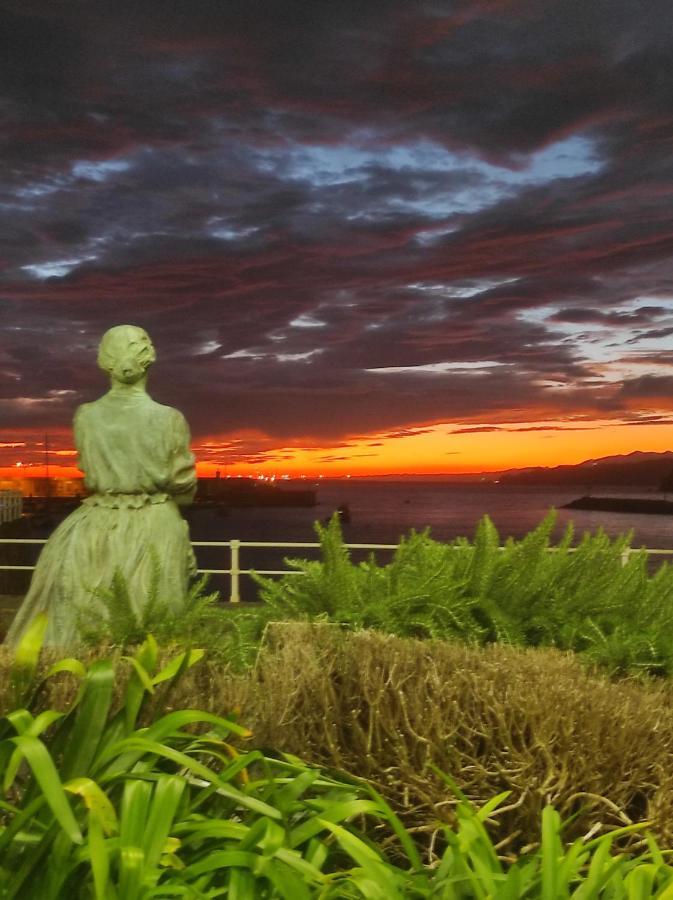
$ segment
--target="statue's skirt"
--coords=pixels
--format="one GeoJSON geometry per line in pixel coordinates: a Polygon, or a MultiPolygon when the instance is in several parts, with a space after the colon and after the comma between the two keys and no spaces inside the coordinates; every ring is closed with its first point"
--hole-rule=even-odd
{"type": "Polygon", "coordinates": [[[49,620],[44,644],[65,647],[80,641],[80,627],[89,625],[107,615],[107,606],[97,593],[109,590],[116,572],[125,580],[131,606],[139,621],[154,591],[156,607],[175,613],[185,604],[189,580],[196,568],[187,525],[174,501],[166,494],[137,494],[95,494],[88,498],[57,527],[45,545],[35,568],[28,593],[18,611],[7,636],[5,643],[16,644],[27,626],[38,613],[45,612],[49,620]]]}

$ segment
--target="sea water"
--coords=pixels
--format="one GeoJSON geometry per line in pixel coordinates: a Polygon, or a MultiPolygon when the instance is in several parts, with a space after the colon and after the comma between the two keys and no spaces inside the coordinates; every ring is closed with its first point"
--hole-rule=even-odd
{"type": "MultiPolygon", "coordinates": [[[[576,541],[585,533],[602,528],[612,537],[633,532],[632,547],[673,549],[673,516],[576,510],[566,510],[561,507],[584,492],[575,488],[516,487],[502,484],[466,485],[445,482],[332,480],[320,482],[317,491],[317,506],[307,508],[288,507],[233,509],[223,516],[211,510],[202,510],[190,515],[192,540],[294,541],[316,542],[315,521],[326,522],[334,511],[346,504],[351,521],[343,524],[344,539],[350,543],[395,544],[412,530],[428,530],[434,539],[446,541],[462,535],[472,539],[479,521],[486,513],[492,519],[503,541],[509,536],[520,538],[540,523],[551,508],[558,510],[553,540],[559,539],[571,521],[574,526],[576,541]]],[[[241,568],[271,569],[284,568],[284,557],[319,558],[311,549],[275,550],[243,547],[241,551],[241,568]]],[[[200,567],[229,568],[229,551],[225,548],[196,548],[200,567]]],[[[606,496],[621,493],[617,487],[594,492],[606,496]]],[[[377,559],[384,563],[389,555],[384,551],[377,551],[377,559]]],[[[363,559],[367,551],[354,552],[354,560],[363,559]]],[[[244,597],[250,598],[252,589],[244,584],[244,597]]],[[[215,585],[226,592],[227,586],[215,578],[215,585]]]]}

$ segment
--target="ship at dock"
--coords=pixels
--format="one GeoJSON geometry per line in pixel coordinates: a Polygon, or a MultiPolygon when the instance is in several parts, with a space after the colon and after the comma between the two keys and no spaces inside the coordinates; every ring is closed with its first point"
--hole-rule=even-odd
{"type": "MultiPolygon", "coordinates": [[[[276,480],[263,480],[243,477],[227,478],[198,478],[196,495],[191,508],[196,511],[203,508],[216,509],[225,514],[228,509],[259,507],[312,507],[317,505],[317,487],[303,481],[276,480]]],[[[40,527],[58,523],[77,507],[86,494],[82,479],[70,479],[62,484],[56,479],[33,478],[23,480],[19,487],[22,500],[22,518],[40,527]]]]}
{"type": "Polygon", "coordinates": [[[303,481],[298,484],[288,480],[276,481],[247,478],[199,478],[193,508],[208,507],[229,508],[264,507],[314,507],[317,503],[317,488],[305,485],[303,481]]]}

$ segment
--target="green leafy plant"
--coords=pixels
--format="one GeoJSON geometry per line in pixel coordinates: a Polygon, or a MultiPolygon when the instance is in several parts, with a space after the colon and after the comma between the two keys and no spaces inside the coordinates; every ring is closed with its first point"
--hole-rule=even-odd
{"type": "Polygon", "coordinates": [[[645,552],[629,552],[630,535],[612,540],[602,531],[585,535],[575,547],[571,525],[556,545],[551,539],[557,515],[552,510],[539,526],[519,541],[508,539],[501,548],[498,532],[488,516],[479,523],[473,544],[462,537],[446,544],[432,540],[428,532],[414,533],[402,540],[390,563],[381,567],[373,556],[360,564],[353,564],[343,540],[337,515],[326,527],[316,524],[322,550],[322,561],[288,560],[288,564],[303,577],[289,575],[276,580],[256,575],[261,598],[265,601],[264,620],[328,620],[353,628],[372,628],[405,637],[435,638],[477,644],[500,642],[521,646],[544,646],[573,651],[615,674],[673,674],[673,569],[666,564],[650,576],[645,552]]]}
{"type": "Polygon", "coordinates": [[[185,600],[178,613],[160,599],[158,589],[160,581],[159,562],[155,560],[147,596],[143,598],[131,598],[125,578],[120,570],[116,570],[108,587],[99,587],[92,591],[93,602],[78,614],[78,630],[84,642],[93,643],[103,640],[116,645],[127,645],[141,642],[149,633],[158,634],[162,628],[168,632],[175,631],[178,618],[189,637],[197,626],[208,617],[219,598],[218,592],[206,593],[207,575],[194,580],[190,586],[185,600]]]}
{"type": "MultiPolygon", "coordinates": [[[[201,658],[201,651],[186,651],[160,665],[157,643],[150,637],[126,663],[131,671],[118,703],[113,702],[116,673],[110,659],[100,659],[86,666],[76,658],[61,659],[51,667],[45,679],[74,677],[81,686],[70,708],[32,713],[25,707],[10,712],[0,724],[0,771],[4,798],[0,803],[0,897],[33,900],[145,900],[174,897],[303,900],[357,898],[369,900],[507,898],[670,898],[673,894],[673,867],[649,834],[645,852],[633,857],[613,852],[614,839],[639,829],[633,825],[594,839],[563,843],[561,818],[551,806],[544,809],[540,845],[520,858],[503,859],[489,834],[508,791],[477,809],[449,777],[434,769],[456,801],[454,825],[442,827],[444,847],[434,866],[425,866],[413,836],[380,794],[362,780],[328,774],[287,754],[274,756],[239,746],[248,733],[232,720],[197,710],[176,710],[157,714],[142,728],[138,722],[145,703],[171,691],[183,674],[201,658]],[[394,855],[384,849],[378,838],[382,825],[394,841],[394,855]]],[[[44,623],[37,620],[16,655],[16,690],[31,705],[45,682],[38,677],[35,652],[44,623]]]]}
{"type": "MultiPolygon", "coordinates": [[[[475,807],[447,775],[437,772],[457,799],[455,826],[443,828],[446,847],[436,866],[428,868],[421,865],[399,820],[395,824],[401,845],[409,851],[408,868],[393,867],[374,849],[339,825],[329,826],[340,844],[359,865],[348,873],[348,884],[358,888],[360,896],[378,900],[439,897],[449,900],[521,900],[525,899],[558,900],[601,898],[630,900],[673,896],[673,870],[651,836],[647,835],[647,852],[631,857],[612,852],[615,838],[638,830],[638,826],[629,826],[590,840],[579,839],[568,846],[562,840],[563,825],[557,812],[547,805],[542,814],[540,843],[534,851],[508,863],[501,858],[485,825],[498,814],[498,808],[508,796],[508,792],[501,793],[479,808],[475,807]]],[[[396,817],[388,810],[388,820],[392,823],[396,817]]]]}
{"type": "Polygon", "coordinates": [[[139,604],[130,597],[126,582],[120,572],[116,572],[108,588],[99,588],[95,593],[95,602],[78,616],[78,628],[82,642],[91,647],[103,644],[125,648],[137,646],[151,634],[164,647],[176,645],[202,647],[214,659],[226,660],[232,668],[243,669],[253,661],[263,626],[259,611],[233,609],[230,605],[221,603],[219,592],[207,590],[208,576],[204,575],[193,582],[184,603],[178,609],[168,608],[159,601],[157,592],[158,576],[156,572],[147,597],[139,604]]]}
{"type": "Polygon", "coordinates": [[[239,672],[252,664],[269,621],[329,621],[353,629],[374,629],[398,636],[449,640],[478,645],[497,643],[571,650],[614,674],[673,674],[673,644],[668,637],[673,627],[673,569],[666,564],[650,576],[645,552],[629,552],[630,536],[611,539],[602,531],[586,535],[574,546],[571,525],[556,544],[551,541],[557,515],[552,510],[539,526],[521,540],[508,539],[502,547],[494,525],[487,516],[479,522],[473,543],[462,537],[448,543],[434,541],[427,532],[413,532],[401,541],[389,564],[380,566],[374,556],[354,565],[344,544],[337,515],[325,526],[315,524],[323,553],[321,561],[286,560],[295,573],[276,579],[255,575],[263,606],[250,608],[222,604],[217,593],[207,593],[205,577],[194,584],[184,605],[175,613],[158,602],[155,585],[140,605],[130,596],[123,579],[117,572],[109,589],[97,591],[98,602],[80,618],[80,634],[89,646],[102,642],[122,647],[136,645],[153,633],[162,645],[201,646],[239,672]]]}
{"type": "MultiPolygon", "coordinates": [[[[131,672],[116,709],[113,704],[115,673],[111,660],[99,659],[87,667],[75,657],[58,661],[45,678],[70,676],[80,681],[79,694],[67,710],[46,709],[34,716],[26,707],[11,711],[1,723],[0,762],[4,799],[0,804],[0,897],[27,900],[53,900],[94,897],[98,900],[134,900],[171,896],[206,897],[228,892],[229,896],[302,898],[310,896],[307,885],[328,885],[323,869],[335,852],[320,836],[329,835],[328,826],[380,811],[377,803],[352,784],[340,782],[287,756],[276,760],[256,750],[238,750],[229,739],[248,737],[250,733],[233,721],[198,710],[177,710],[158,715],[147,726],[138,727],[139,717],[148,699],[160,708],[183,673],[202,658],[202,650],[184,651],[160,667],[157,643],[150,636],[127,662],[131,672]]],[[[38,620],[17,652],[16,666],[22,697],[34,699],[42,684],[28,682],[35,673],[34,652],[42,625],[38,620]]]]}

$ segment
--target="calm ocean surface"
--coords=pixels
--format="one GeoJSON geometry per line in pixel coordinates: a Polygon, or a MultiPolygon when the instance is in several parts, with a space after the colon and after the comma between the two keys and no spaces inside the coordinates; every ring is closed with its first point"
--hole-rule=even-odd
{"type": "MultiPolygon", "coordinates": [[[[555,536],[560,537],[569,521],[574,522],[576,537],[600,527],[613,536],[634,531],[632,546],[673,549],[673,516],[610,513],[560,509],[562,505],[585,492],[581,489],[516,488],[502,485],[466,486],[437,482],[375,482],[329,481],[318,485],[318,506],[311,508],[264,508],[236,509],[223,516],[207,509],[189,515],[192,540],[302,541],[315,541],[314,521],[327,519],[342,504],[348,504],[352,521],[343,528],[346,541],[354,543],[395,543],[413,528],[419,530],[429,527],[432,536],[439,540],[449,540],[458,536],[472,537],[479,519],[486,513],[491,517],[503,540],[509,536],[520,537],[537,525],[552,506],[559,510],[555,536]]],[[[311,551],[276,551],[242,548],[241,568],[280,569],[284,555],[311,556],[311,551]]],[[[201,567],[228,568],[228,551],[197,547],[197,558],[201,567]]],[[[620,494],[619,489],[610,490],[602,488],[593,492],[602,496],[620,494]]],[[[382,551],[378,556],[383,562],[387,556],[382,551]]]]}
{"type": "MultiPolygon", "coordinates": [[[[347,503],[352,521],[342,526],[346,542],[395,544],[412,529],[421,530],[427,528],[436,540],[450,540],[458,536],[473,537],[478,522],[485,513],[493,519],[503,542],[508,536],[521,537],[537,525],[552,507],[559,511],[554,538],[559,538],[570,521],[574,522],[577,541],[585,531],[595,532],[600,526],[612,536],[633,532],[632,546],[670,549],[673,558],[673,516],[611,513],[559,509],[563,505],[585,492],[581,489],[522,488],[502,485],[459,485],[442,482],[367,482],[330,480],[318,484],[318,505],[310,508],[293,507],[234,509],[222,514],[209,509],[191,510],[187,513],[192,540],[220,540],[313,542],[317,540],[314,528],[315,520],[326,521],[339,506],[347,503]]],[[[318,551],[309,549],[240,548],[240,567],[244,569],[285,569],[285,556],[318,558],[318,551]]],[[[231,565],[229,548],[195,548],[199,568],[227,569],[231,565]]],[[[246,600],[254,599],[257,590],[248,577],[241,580],[241,596],[246,600]]],[[[229,597],[229,582],[227,576],[212,576],[211,585],[229,597]]],[[[628,496],[623,491],[600,488],[594,494],[628,496]]],[[[377,551],[376,556],[382,564],[391,556],[390,551],[377,551]]],[[[352,551],[354,561],[368,557],[368,551],[352,551]]],[[[671,557],[652,557],[653,568],[671,557]]],[[[19,593],[18,588],[4,591],[19,593]]]]}

